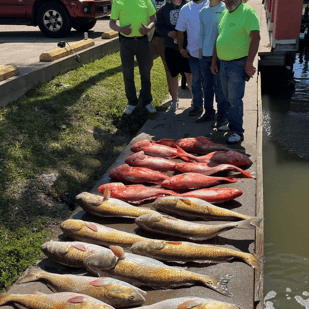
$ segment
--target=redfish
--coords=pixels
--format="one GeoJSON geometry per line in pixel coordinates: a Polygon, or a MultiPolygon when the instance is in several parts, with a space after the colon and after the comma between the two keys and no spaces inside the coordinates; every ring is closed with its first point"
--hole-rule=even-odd
{"type": "Polygon", "coordinates": [[[156,143],[176,148],[176,146],[178,146],[187,152],[199,154],[206,154],[215,151],[228,151],[232,149],[222,144],[215,143],[211,141],[207,138],[202,136],[199,136],[201,137],[187,138],[177,140],[163,139],[156,141],[156,143]]]}
{"type": "Polygon", "coordinates": [[[174,190],[188,190],[204,188],[214,186],[219,184],[223,182],[235,183],[241,181],[237,179],[230,177],[214,177],[196,173],[185,173],[174,176],[170,177],[161,183],[161,187],[174,190]]]}
{"type": "Polygon", "coordinates": [[[251,219],[252,217],[235,212],[221,207],[215,206],[203,200],[196,198],[173,196],[159,198],[153,202],[152,206],[157,210],[161,211],[168,214],[176,215],[184,217],[194,219],[198,219],[196,218],[207,220],[211,219],[220,220],[231,220],[240,219],[244,220],[251,219]]]}
{"type": "Polygon", "coordinates": [[[110,189],[110,194],[111,198],[118,199],[130,203],[134,204],[138,204],[142,203],[146,201],[152,201],[160,197],[172,195],[176,194],[175,192],[161,188],[155,188],[149,187],[142,185],[125,185],[121,183],[108,183],[100,186],[97,190],[103,195],[107,187],[109,191],[110,189]]]}
{"type": "Polygon", "coordinates": [[[108,174],[109,178],[115,179],[119,181],[123,181],[135,183],[148,183],[159,184],[168,179],[169,177],[161,172],[155,171],[151,169],[142,167],[133,167],[126,164],[122,165],[112,169],[108,174]]]}
{"type": "Polygon", "coordinates": [[[175,169],[176,162],[166,159],[158,157],[153,157],[145,155],[143,151],[141,151],[130,155],[127,159],[126,157],[125,163],[129,164],[131,166],[148,168],[153,170],[163,172],[174,171],[175,169]]]}
{"type": "Polygon", "coordinates": [[[250,171],[245,171],[242,169],[236,166],[229,164],[207,163],[192,162],[188,162],[184,163],[176,163],[174,167],[174,170],[184,173],[192,172],[194,173],[198,173],[209,176],[215,174],[219,172],[228,172],[226,171],[238,172],[237,176],[239,177],[248,178],[254,178],[254,177],[250,171]]]}
{"type": "Polygon", "coordinates": [[[76,293],[69,292],[65,292],[50,294],[45,294],[38,292],[32,294],[12,294],[4,293],[0,295],[0,306],[7,304],[14,303],[30,309],[78,309],[112,309],[115,308],[97,299],[87,295],[76,293]]]}
{"type": "Polygon", "coordinates": [[[88,271],[97,275],[104,276],[110,276],[114,278],[128,282],[136,286],[149,286],[153,288],[166,288],[201,284],[222,294],[228,296],[233,296],[227,289],[227,284],[232,277],[233,276],[228,275],[224,277],[219,281],[208,276],[168,266],[161,262],[154,259],[129,253],[124,253],[120,247],[114,246],[110,246],[111,250],[120,258],[117,263],[112,269],[107,269],[100,253],[88,257],[85,261],[85,266],[88,271]]]}
{"type": "Polygon", "coordinates": [[[143,215],[135,219],[135,223],[142,229],[153,233],[157,233],[169,235],[192,240],[206,240],[214,237],[226,231],[230,230],[234,228],[247,229],[254,229],[259,226],[262,219],[258,218],[254,218],[231,223],[232,222],[221,224],[200,224],[183,220],[177,219],[173,217],[162,215],[159,213],[155,213],[153,214],[143,215]]]}
{"type": "Polygon", "coordinates": [[[111,245],[118,245],[122,247],[129,247],[136,242],[146,240],[146,238],[139,236],[135,234],[120,231],[116,229],[110,228],[100,224],[79,220],[69,219],[61,223],[60,227],[64,234],[71,238],[75,240],[82,241],[107,247],[111,245]]]}
{"type": "Polygon", "coordinates": [[[138,242],[132,245],[130,252],[160,260],[177,262],[182,263],[192,262],[203,263],[211,263],[228,262],[234,259],[242,260],[250,266],[260,271],[260,264],[262,261],[262,257],[255,255],[222,247],[207,245],[202,245],[189,242],[166,241],[162,240],[148,240],[138,242]]]}
{"type": "MultiPolygon", "coordinates": [[[[76,201],[81,207],[85,211],[96,216],[103,217],[120,217],[135,218],[143,214],[151,213],[154,211],[146,208],[141,208],[131,205],[120,199],[116,198],[108,198],[104,199],[104,197],[93,194],[87,192],[83,192],[76,196],[76,201]]],[[[124,185],[118,187],[111,183],[111,187],[115,188],[116,192],[122,192],[122,189],[126,189],[124,185]]],[[[105,194],[106,185],[102,194],[105,194]]],[[[113,190],[111,190],[111,194],[113,197],[113,190]]]]}
{"type": "Polygon", "coordinates": [[[201,298],[190,296],[184,297],[178,298],[168,299],[151,305],[139,307],[139,309],[242,309],[237,305],[211,299],[205,298],[201,298]]]}
{"type": "Polygon", "coordinates": [[[111,264],[107,264],[106,267],[110,267],[114,265],[117,261],[117,257],[113,254],[111,250],[97,245],[90,244],[83,242],[66,242],[54,241],[50,241],[45,243],[41,246],[41,250],[52,260],[60,264],[65,265],[71,267],[83,267],[83,263],[86,258],[92,254],[99,252],[102,252],[103,255],[107,257],[111,264]]]}
{"type": "Polygon", "coordinates": [[[63,275],[51,273],[41,270],[37,270],[30,273],[18,281],[19,284],[44,280],[54,292],[73,292],[88,295],[106,303],[116,308],[123,308],[129,306],[137,306],[143,304],[145,301],[144,295],[147,293],[123,281],[105,277],[103,278],[96,278],[88,276],[84,276],[65,274],[63,275]]]}

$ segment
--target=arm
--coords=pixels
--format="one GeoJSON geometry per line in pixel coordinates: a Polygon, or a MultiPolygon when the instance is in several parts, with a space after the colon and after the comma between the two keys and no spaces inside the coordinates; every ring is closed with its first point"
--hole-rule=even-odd
{"type": "Polygon", "coordinates": [[[177,42],[179,49],[179,51],[184,58],[190,58],[190,55],[188,50],[183,48],[184,36],[184,32],[182,31],[177,31],[177,42]]]}
{"type": "Polygon", "coordinates": [[[109,25],[112,30],[120,32],[126,35],[129,35],[132,31],[130,27],[132,25],[130,24],[123,27],[121,27],[116,24],[116,20],[114,19],[110,19],[109,25]]]}
{"type": "Polygon", "coordinates": [[[202,59],[202,51],[204,43],[204,26],[203,21],[201,17],[201,12],[199,15],[200,27],[199,44],[199,59],[202,59]]]}
{"type": "Polygon", "coordinates": [[[252,78],[255,73],[256,69],[253,65],[253,62],[258,51],[260,39],[260,32],[257,30],[253,30],[255,31],[251,31],[249,35],[251,39],[248,56],[245,69],[246,73],[252,78]]]}
{"type": "Polygon", "coordinates": [[[211,68],[211,72],[215,75],[219,74],[218,73],[217,61],[219,61],[219,59],[217,55],[216,44],[215,42],[215,44],[213,54],[213,56],[211,68]]]}
{"type": "Polygon", "coordinates": [[[151,29],[155,27],[156,21],[156,14],[153,14],[153,15],[149,17],[149,24],[147,26],[142,23],[141,22],[142,27],[139,30],[139,31],[142,35],[146,35],[151,29]]]}

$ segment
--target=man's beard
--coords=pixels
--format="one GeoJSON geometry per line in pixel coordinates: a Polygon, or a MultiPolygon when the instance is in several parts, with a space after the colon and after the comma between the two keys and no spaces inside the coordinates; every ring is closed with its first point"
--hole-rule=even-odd
{"type": "Polygon", "coordinates": [[[226,4],[226,10],[227,8],[229,12],[230,10],[230,12],[235,10],[242,2],[242,0],[239,0],[235,3],[237,4],[232,4],[230,5],[226,4]]]}

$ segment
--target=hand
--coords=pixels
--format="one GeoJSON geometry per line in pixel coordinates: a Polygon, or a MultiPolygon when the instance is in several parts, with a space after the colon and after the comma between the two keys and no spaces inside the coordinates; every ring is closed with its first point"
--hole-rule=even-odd
{"type": "Polygon", "coordinates": [[[203,59],[202,58],[202,51],[203,50],[199,49],[199,60],[203,59]]]}
{"type": "Polygon", "coordinates": [[[126,35],[130,35],[132,31],[131,27],[130,29],[131,24],[127,25],[123,27],[122,26],[120,32],[121,32],[126,35]]]}
{"type": "Polygon", "coordinates": [[[168,34],[168,36],[172,38],[172,39],[176,39],[177,37],[177,32],[175,31],[170,31],[168,34]]]}
{"type": "Polygon", "coordinates": [[[256,71],[256,69],[253,65],[253,63],[249,62],[246,63],[245,71],[250,77],[251,78],[252,78],[256,71]]]}
{"type": "Polygon", "coordinates": [[[139,31],[143,36],[147,34],[150,30],[147,25],[146,27],[145,25],[141,23],[141,27],[142,26],[139,30],[139,31]]]}
{"type": "Polygon", "coordinates": [[[218,73],[218,69],[217,62],[216,61],[212,61],[211,70],[211,71],[214,75],[218,75],[219,71],[218,73]]]}
{"type": "Polygon", "coordinates": [[[181,55],[185,58],[189,59],[191,57],[188,50],[186,49],[184,49],[181,53],[181,55]]]}

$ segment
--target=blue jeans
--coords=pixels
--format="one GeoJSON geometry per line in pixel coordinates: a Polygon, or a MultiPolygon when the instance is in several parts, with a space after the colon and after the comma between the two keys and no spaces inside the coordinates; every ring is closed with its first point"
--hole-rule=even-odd
{"type": "MultiPolygon", "coordinates": [[[[204,106],[205,114],[211,117],[215,115],[215,110],[213,106],[214,94],[217,103],[218,117],[222,119],[227,118],[228,108],[228,101],[226,100],[222,90],[221,81],[219,74],[215,76],[211,71],[212,57],[201,57],[200,62],[201,73],[203,77],[204,106]]],[[[220,73],[220,64],[218,61],[218,69],[220,73]]]]}
{"type": "Polygon", "coordinates": [[[223,92],[225,96],[229,103],[228,114],[228,119],[230,128],[233,133],[242,134],[244,133],[243,124],[243,100],[245,89],[245,80],[243,80],[243,76],[245,73],[245,68],[247,57],[245,57],[237,60],[227,61],[220,60],[220,75],[222,87],[223,92]]]}
{"type": "Polygon", "coordinates": [[[136,57],[138,64],[141,80],[141,87],[140,96],[142,100],[144,106],[148,105],[152,100],[151,89],[150,68],[150,48],[147,35],[144,37],[137,40],[132,38],[120,37],[120,52],[125,89],[126,96],[130,105],[137,106],[138,102],[134,78],[134,55],[136,57]]]}
{"type": "Polygon", "coordinates": [[[193,103],[194,107],[201,108],[203,107],[203,100],[202,81],[202,77],[199,59],[191,56],[189,59],[189,63],[192,74],[192,85],[193,103]]]}

